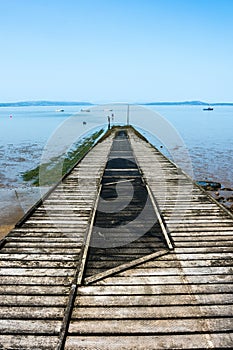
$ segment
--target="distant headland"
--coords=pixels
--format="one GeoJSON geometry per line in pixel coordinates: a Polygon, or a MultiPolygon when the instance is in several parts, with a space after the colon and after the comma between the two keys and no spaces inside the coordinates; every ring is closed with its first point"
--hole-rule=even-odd
{"type": "MultiPolygon", "coordinates": [[[[178,105],[197,106],[208,106],[211,104],[206,102],[200,101],[182,101],[180,102],[156,102],[140,103],[143,105],[159,105],[174,106],[178,105]]],[[[233,102],[214,102],[216,103],[211,103],[212,106],[233,106],[233,102]]]]}
{"type": "MultiPolygon", "coordinates": [[[[89,106],[96,105],[96,103],[94,103],[83,101],[49,101],[43,100],[41,101],[30,101],[8,102],[0,102],[0,107],[20,107],[41,106],[81,106],[85,105],[89,106]]],[[[161,102],[141,102],[133,103],[131,104],[150,106],[150,105],[165,106],[209,106],[210,104],[210,103],[205,102],[201,101],[188,101],[168,102],[165,101],[161,102]]],[[[233,106],[233,102],[214,102],[216,103],[212,103],[211,102],[211,106],[233,106]]]]}
{"type": "Polygon", "coordinates": [[[16,107],[43,106],[73,106],[88,105],[92,105],[92,103],[81,101],[83,102],[64,101],[48,101],[45,100],[41,101],[27,101],[11,102],[1,103],[0,101],[0,107],[16,107]]]}

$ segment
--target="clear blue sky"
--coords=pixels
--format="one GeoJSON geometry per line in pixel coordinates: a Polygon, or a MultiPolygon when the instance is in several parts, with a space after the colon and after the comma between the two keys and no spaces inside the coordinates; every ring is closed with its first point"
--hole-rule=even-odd
{"type": "Polygon", "coordinates": [[[85,100],[93,102],[148,101],[176,101],[185,100],[226,101],[233,102],[233,0],[50,0],[0,0],[0,102],[43,99],[58,100],[85,100]]]}

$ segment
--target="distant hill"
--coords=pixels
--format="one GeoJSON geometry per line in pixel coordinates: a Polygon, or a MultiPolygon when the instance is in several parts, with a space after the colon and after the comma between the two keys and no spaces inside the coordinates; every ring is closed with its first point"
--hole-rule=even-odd
{"type": "MultiPolygon", "coordinates": [[[[147,105],[165,105],[170,106],[168,105],[174,106],[178,105],[197,106],[201,105],[202,106],[210,105],[209,103],[201,101],[185,101],[181,102],[154,102],[142,103],[140,104],[147,105]]],[[[230,103],[225,102],[227,103],[222,102],[224,103],[219,102],[221,103],[211,103],[212,106],[233,106],[233,103],[229,102],[230,103]]]]}
{"type": "Polygon", "coordinates": [[[169,102],[163,101],[165,102],[152,102],[144,103],[144,105],[207,105],[209,104],[201,101],[184,101],[178,102],[180,101],[176,102],[169,102]]]}
{"type": "Polygon", "coordinates": [[[0,107],[18,107],[37,106],[73,106],[88,105],[92,105],[92,103],[86,102],[80,102],[56,101],[23,101],[21,102],[14,102],[0,103],[0,107]]]}

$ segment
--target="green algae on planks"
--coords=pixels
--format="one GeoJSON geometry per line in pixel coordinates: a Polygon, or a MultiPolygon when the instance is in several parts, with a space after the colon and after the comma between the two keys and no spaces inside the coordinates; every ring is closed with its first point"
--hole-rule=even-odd
{"type": "Polygon", "coordinates": [[[43,174],[43,186],[49,186],[55,184],[60,178],[62,176],[69,172],[73,167],[94,145],[99,138],[104,132],[104,129],[100,129],[102,130],[97,131],[90,136],[86,137],[75,145],[74,149],[69,150],[67,153],[53,158],[48,162],[43,163],[34,168],[23,173],[22,176],[23,180],[32,183],[32,185],[37,186],[41,185],[40,180],[40,174],[43,174]],[[61,170],[61,161],[62,163],[62,173],[61,170]]]}

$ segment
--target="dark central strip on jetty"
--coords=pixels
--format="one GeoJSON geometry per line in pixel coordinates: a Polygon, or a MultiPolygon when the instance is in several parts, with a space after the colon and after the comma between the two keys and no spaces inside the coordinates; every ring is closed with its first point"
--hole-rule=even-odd
{"type": "Polygon", "coordinates": [[[141,172],[138,166],[126,132],[125,130],[121,130],[116,133],[109,155],[105,170],[102,179],[102,187],[98,204],[93,228],[85,273],[85,277],[91,276],[142,257],[167,248],[167,246],[159,224],[145,184],[143,180],[141,172]]]}

